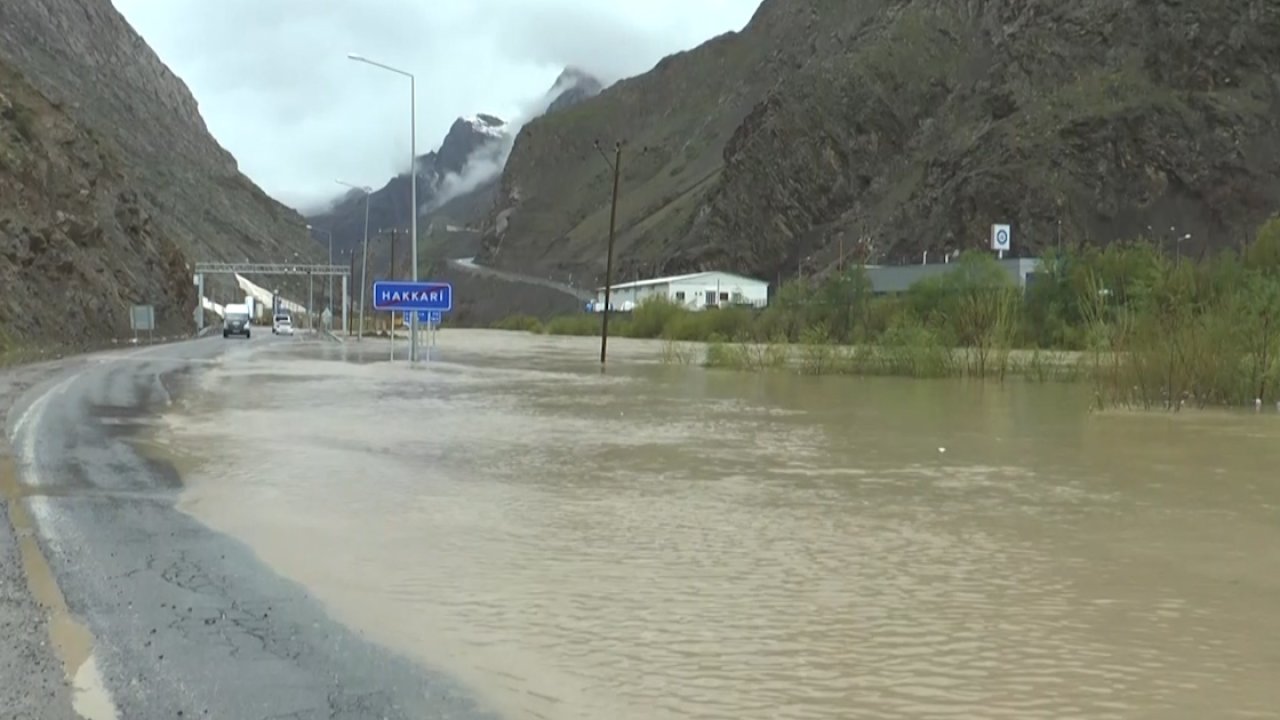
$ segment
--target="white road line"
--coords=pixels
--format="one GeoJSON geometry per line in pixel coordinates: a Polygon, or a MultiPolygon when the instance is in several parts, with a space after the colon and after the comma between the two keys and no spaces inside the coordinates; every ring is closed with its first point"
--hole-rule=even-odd
{"type": "MultiPolygon", "coordinates": [[[[50,400],[64,395],[71,386],[85,375],[85,368],[81,368],[43,393],[26,408],[15,424],[11,440],[18,451],[19,481],[28,486],[37,487],[42,485],[37,453],[37,441],[50,400]]],[[[73,679],[73,710],[85,720],[118,720],[118,710],[101,674],[95,656],[91,655],[77,670],[73,679]]],[[[43,538],[52,555],[65,553],[56,513],[48,497],[34,496],[26,500],[36,533],[43,538]]],[[[134,359],[157,350],[161,347],[150,347],[123,353],[119,356],[98,359],[99,364],[134,359]]]]}
{"type": "Polygon", "coordinates": [[[24,471],[20,479],[23,483],[32,486],[42,486],[37,459],[37,441],[39,430],[49,403],[53,397],[62,395],[82,374],[76,373],[48,390],[28,406],[15,425],[13,436],[14,445],[18,452],[19,466],[24,471]]]}

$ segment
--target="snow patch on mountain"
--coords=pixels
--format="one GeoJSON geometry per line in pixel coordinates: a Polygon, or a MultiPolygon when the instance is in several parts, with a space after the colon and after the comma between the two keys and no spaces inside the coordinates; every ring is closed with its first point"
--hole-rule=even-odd
{"type": "Polygon", "coordinates": [[[557,79],[551,88],[542,96],[529,104],[510,122],[503,122],[492,116],[482,114],[463,119],[479,131],[492,137],[492,141],[485,142],[470,153],[461,171],[447,174],[439,181],[436,194],[424,210],[429,212],[456,198],[471,192],[499,176],[505,166],[520,130],[530,121],[552,110],[558,110],[597,94],[604,88],[596,78],[578,68],[567,68],[557,79]]]}
{"type": "Polygon", "coordinates": [[[503,138],[509,132],[509,124],[494,116],[483,114],[477,114],[462,118],[462,120],[471,126],[477,133],[486,135],[496,138],[503,138]]]}

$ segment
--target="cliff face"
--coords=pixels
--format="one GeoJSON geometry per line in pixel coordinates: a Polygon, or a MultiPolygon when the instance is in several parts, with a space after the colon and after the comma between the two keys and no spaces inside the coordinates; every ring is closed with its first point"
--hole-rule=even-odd
{"type": "Polygon", "coordinates": [[[166,331],[189,330],[191,322],[172,312],[162,313],[159,308],[194,307],[195,293],[182,249],[158,227],[150,211],[129,182],[119,152],[69,118],[30,87],[5,62],[0,62],[0,337],[0,348],[30,340],[74,343],[127,334],[129,304],[153,302],[166,331]]]}
{"type": "Polygon", "coordinates": [[[1012,222],[1016,254],[1032,254],[1059,242],[1105,243],[1149,233],[1159,240],[1190,233],[1183,252],[1238,242],[1280,204],[1280,6],[1259,0],[1154,0],[1142,3],[1095,0],[971,0],[942,4],[920,0],[767,0],[745,30],[665,60],[648,74],[620,83],[571,111],[532,122],[518,138],[486,230],[482,259],[497,265],[588,275],[603,270],[611,173],[589,142],[625,139],[616,262],[625,275],[728,268],[775,280],[805,263],[806,274],[834,265],[840,247],[880,262],[920,258],[920,251],[985,247],[991,222],[1012,222]]]}
{"type": "Polygon", "coordinates": [[[128,305],[135,302],[156,304],[157,319],[171,328],[189,328],[196,300],[189,267],[199,260],[263,261],[319,255],[301,216],[276,202],[238,172],[235,160],[210,137],[191,95],[106,0],[27,0],[0,3],[0,56],[9,115],[4,126],[0,210],[0,275],[18,280],[4,285],[0,323],[12,338],[85,341],[128,334],[128,305]],[[59,298],[53,316],[38,298],[59,298]],[[51,325],[45,318],[63,318],[51,325]]]}

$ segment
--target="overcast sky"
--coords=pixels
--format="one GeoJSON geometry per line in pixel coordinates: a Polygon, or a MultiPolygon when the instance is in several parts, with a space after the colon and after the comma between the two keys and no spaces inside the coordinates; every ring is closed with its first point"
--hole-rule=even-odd
{"type": "Polygon", "coordinates": [[[277,199],[296,207],[314,205],[343,191],[335,179],[378,187],[408,164],[408,79],[345,58],[350,51],[413,73],[417,76],[418,154],[435,148],[457,116],[485,112],[511,119],[545,93],[566,64],[580,66],[608,81],[644,72],[665,55],[694,46],[722,32],[743,28],[761,0],[112,0],[160,57],[189,85],[213,134],[237,159],[242,170],[277,199]]]}

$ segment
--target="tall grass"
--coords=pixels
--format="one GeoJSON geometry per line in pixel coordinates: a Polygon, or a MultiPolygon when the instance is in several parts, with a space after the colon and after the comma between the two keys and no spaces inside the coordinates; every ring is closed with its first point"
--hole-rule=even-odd
{"type": "MultiPolygon", "coordinates": [[[[662,299],[647,300],[632,313],[612,316],[610,332],[619,336],[663,339],[665,361],[688,363],[695,354],[693,342],[706,343],[703,361],[708,366],[750,369],[790,367],[804,374],[845,373],[918,377],[965,376],[999,381],[1012,374],[1039,381],[1086,381],[1092,384],[1097,406],[1177,410],[1185,407],[1270,405],[1280,400],[1280,220],[1273,219],[1260,228],[1255,239],[1241,251],[1226,250],[1196,261],[1174,256],[1147,240],[1046,254],[1036,281],[1023,292],[987,253],[966,253],[952,272],[921,281],[900,296],[873,297],[864,269],[856,268],[812,282],[792,282],[779,287],[767,309],[729,308],[692,312],[662,299]]],[[[599,335],[601,318],[596,314],[554,318],[539,329],[553,334],[599,335]]],[[[530,319],[512,318],[505,324],[518,329],[538,329],[530,319]]]]}
{"type": "Polygon", "coordinates": [[[538,318],[528,315],[512,315],[497,322],[492,325],[493,329],[512,331],[520,331],[536,333],[541,333],[544,329],[542,322],[538,318]]]}

